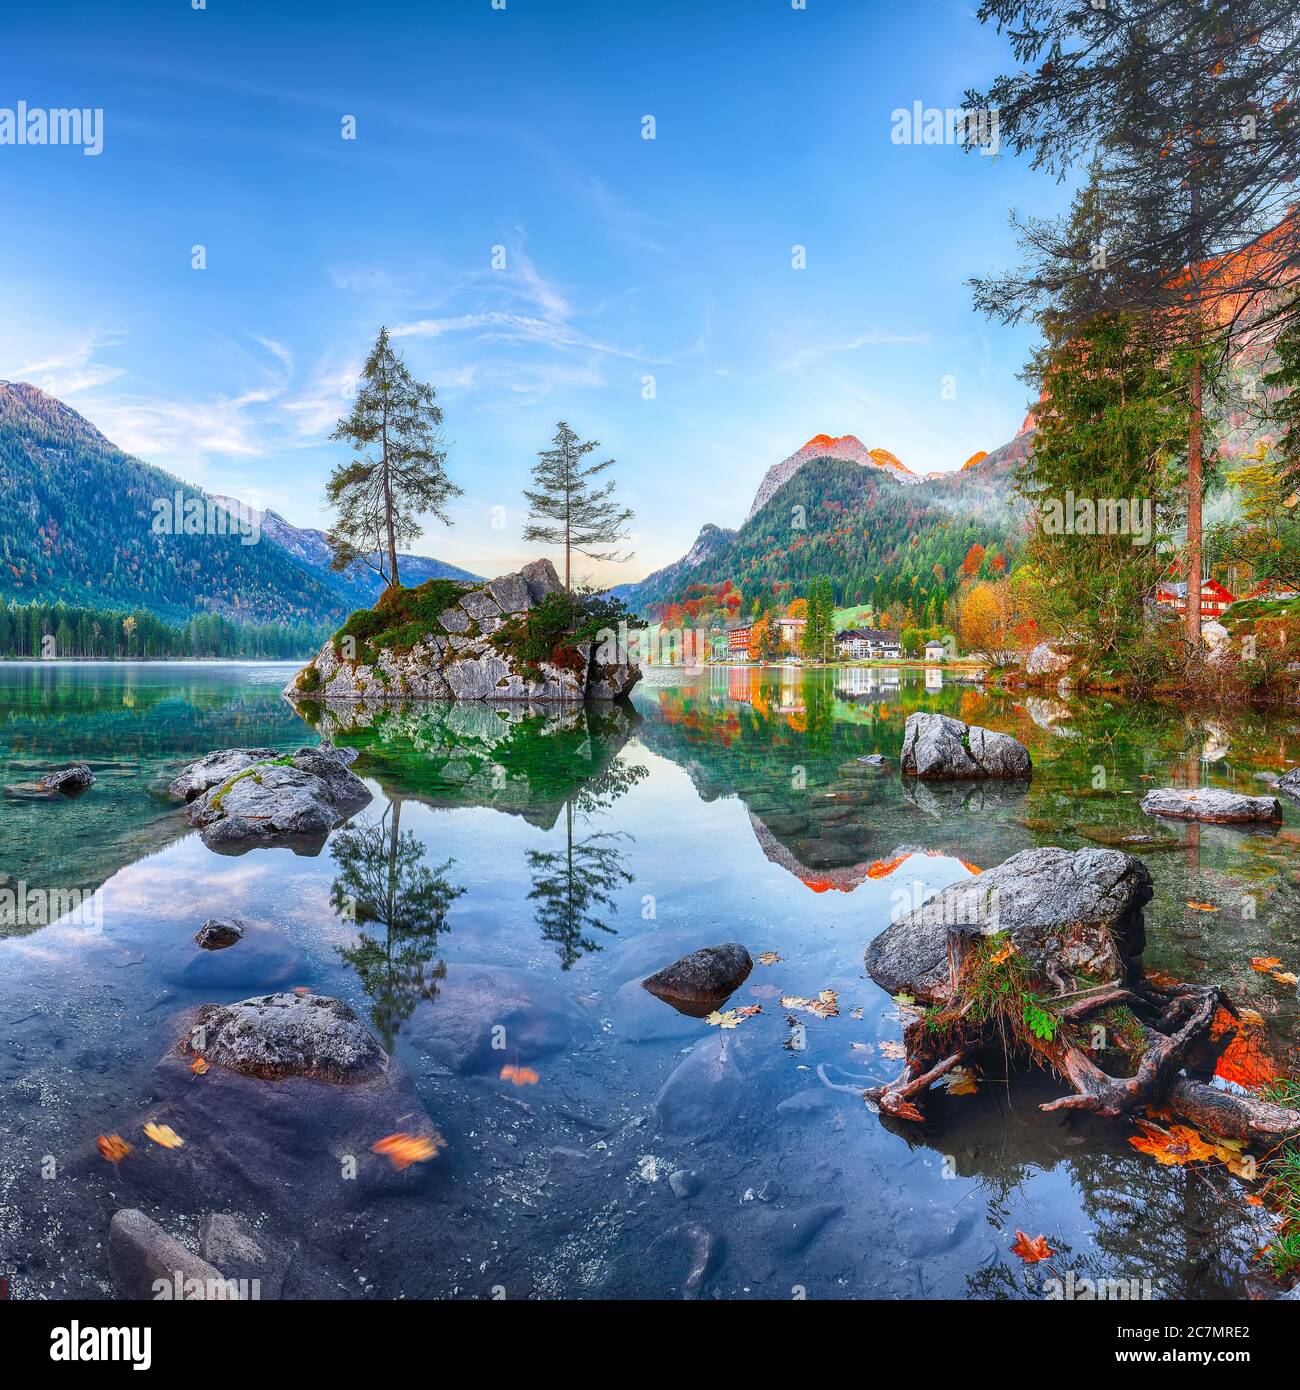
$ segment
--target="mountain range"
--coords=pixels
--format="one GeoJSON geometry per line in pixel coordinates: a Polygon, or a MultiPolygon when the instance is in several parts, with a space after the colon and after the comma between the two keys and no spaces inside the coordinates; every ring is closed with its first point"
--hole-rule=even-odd
{"type": "MultiPolygon", "coordinates": [[[[122,451],[74,409],[27,383],[0,381],[0,600],[149,611],[174,624],[202,612],[257,623],[335,622],[358,607],[371,605],[382,587],[376,575],[362,566],[343,574],[331,571],[324,532],[296,527],[275,513],[239,512],[233,500],[212,496],[122,451]],[[261,524],[257,544],[238,534],[158,534],[154,526],[160,502],[174,510],[175,500],[236,513],[261,524]]],[[[431,577],[475,578],[467,572],[433,558],[402,556],[402,579],[412,584],[431,577]]]]}
{"type": "Polygon", "coordinates": [[[778,583],[790,584],[799,593],[810,579],[826,573],[834,580],[841,603],[905,600],[952,587],[958,567],[973,544],[1004,554],[1018,545],[1024,510],[1013,492],[1014,474],[1028,454],[1034,423],[1030,414],[1013,440],[991,452],[975,452],[958,470],[917,475],[885,448],[866,448],[855,435],[817,435],[765,473],[742,525],[734,530],[707,523],[686,555],[637,583],[617,586],[612,593],[649,618],[698,589],[729,581],[746,593],[778,583]]]}

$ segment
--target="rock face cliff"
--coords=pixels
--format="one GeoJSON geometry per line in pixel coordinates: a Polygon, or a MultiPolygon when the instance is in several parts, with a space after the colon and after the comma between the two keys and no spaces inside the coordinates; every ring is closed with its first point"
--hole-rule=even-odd
{"type": "Polygon", "coordinates": [[[549,648],[549,658],[529,654],[524,648],[538,639],[528,616],[564,590],[551,562],[542,560],[483,584],[436,580],[400,594],[400,611],[393,605],[354,615],[283,691],[290,699],[355,700],[404,700],[437,699],[576,703],[588,700],[611,700],[627,695],[640,678],[641,670],[623,645],[603,640],[566,639],[563,634],[549,648]],[[434,616],[427,611],[431,603],[444,606],[434,616]]]}

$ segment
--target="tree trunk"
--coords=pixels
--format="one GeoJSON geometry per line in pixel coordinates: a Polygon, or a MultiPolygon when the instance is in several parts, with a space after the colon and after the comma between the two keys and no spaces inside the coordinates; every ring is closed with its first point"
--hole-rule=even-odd
{"type": "Polygon", "coordinates": [[[383,429],[383,468],[385,507],[385,520],[389,566],[389,587],[397,588],[399,582],[391,485],[391,476],[388,457],[387,427],[385,422],[383,429]]]}
{"type": "Polygon", "coordinates": [[[1202,482],[1203,428],[1202,370],[1198,341],[1194,346],[1198,350],[1191,367],[1190,396],[1191,413],[1188,444],[1187,567],[1185,633],[1193,655],[1199,652],[1201,637],[1200,623],[1202,550],[1202,482]]]}

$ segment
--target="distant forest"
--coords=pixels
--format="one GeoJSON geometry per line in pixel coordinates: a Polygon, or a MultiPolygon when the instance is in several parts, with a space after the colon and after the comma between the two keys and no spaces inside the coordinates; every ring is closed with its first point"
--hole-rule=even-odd
{"type": "Polygon", "coordinates": [[[130,612],[38,603],[25,605],[0,603],[0,659],[137,659],[226,658],[305,659],[316,652],[332,631],[332,625],[273,623],[245,625],[215,614],[196,615],[174,626],[143,610],[130,612]]]}

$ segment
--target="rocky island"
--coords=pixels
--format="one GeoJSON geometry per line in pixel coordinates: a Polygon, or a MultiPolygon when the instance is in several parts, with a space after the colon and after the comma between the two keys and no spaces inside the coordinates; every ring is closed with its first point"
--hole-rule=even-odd
{"type": "Polygon", "coordinates": [[[412,589],[388,589],[373,609],[357,611],[285,688],[286,697],[331,700],[435,700],[560,702],[607,701],[626,696],[641,677],[640,669],[627,650],[626,631],[609,626],[619,615],[605,602],[569,594],[548,559],[482,584],[435,578],[412,589]]]}

